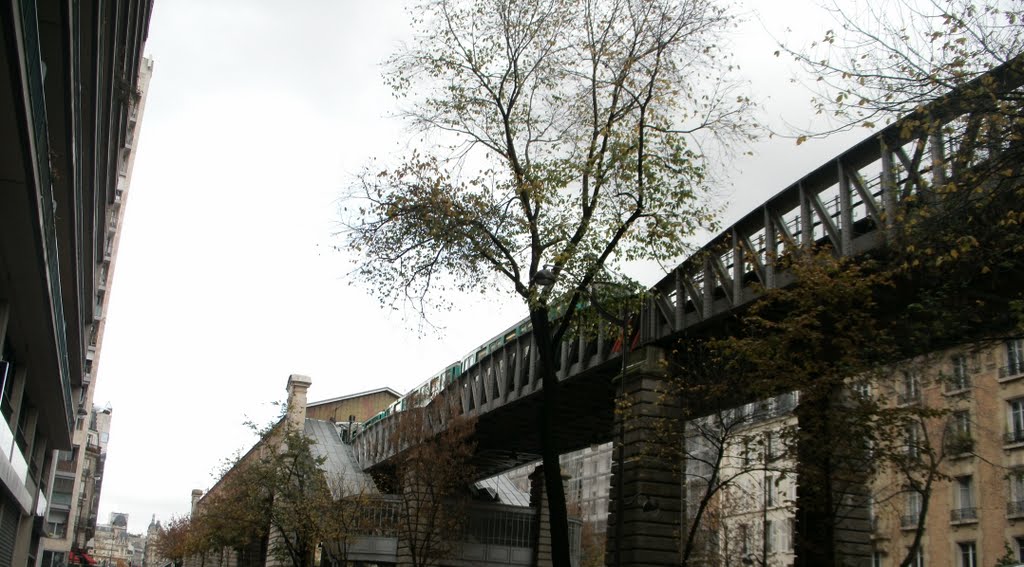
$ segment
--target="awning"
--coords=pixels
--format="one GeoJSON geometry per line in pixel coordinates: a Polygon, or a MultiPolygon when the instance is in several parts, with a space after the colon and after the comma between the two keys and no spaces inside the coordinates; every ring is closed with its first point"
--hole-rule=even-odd
{"type": "Polygon", "coordinates": [[[68,557],[68,564],[87,565],[96,565],[96,560],[91,557],[88,553],[70,551],[68,557]]]}

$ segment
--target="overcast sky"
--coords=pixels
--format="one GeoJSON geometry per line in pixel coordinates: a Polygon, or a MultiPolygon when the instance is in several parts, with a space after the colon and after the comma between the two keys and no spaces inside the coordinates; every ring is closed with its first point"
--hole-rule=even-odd
{"type": "MultiPolygon", "coordinates": [[[[346,279],[343,254],[335,251],[339,201],[351,176],[373,156],[386,156],[404,148],[410,137],[392,117],[393,99],[381,83],[379,62],[408,36],[403,4],[395,0],[217,0],[156,0],[146,52],[155,62],[123,229],[96,386],[96,404],[113,406],[113,421],[100,509],[101,522],[113,511],[129,513],[131,532],[144,531],[153,513],[162,521],[188,512],[190,490],[209,488],[221,463],[254,440],[243,421],[268,422],[277,411],[270,403],[283,400],[289,373],[311,376],[311,401],[387,386],[404,392],[524,316],[524,308],[503,295],[459,300],[463,308],[439,318],[443,331],[417,329],[417,321],[380,308],[376,300],[346,279]]],[[[796,72],[784,58],[776,58],[770,33],[780,37],[788,24],[802,37],[820,37],[825,27],[810,0],[775,0],[770,13],[754,13],[731,40],[752,91],[765,107],[763,120],[780,128],[784,121],[806,125],[809,93],[788,81],[796,72]]],[[[795,146],[792,140],[777,138],[754,145],[755,155],[718,165],[733,183],[719,186],[728,220],[740,216],[867,133],[795,146]]]]}

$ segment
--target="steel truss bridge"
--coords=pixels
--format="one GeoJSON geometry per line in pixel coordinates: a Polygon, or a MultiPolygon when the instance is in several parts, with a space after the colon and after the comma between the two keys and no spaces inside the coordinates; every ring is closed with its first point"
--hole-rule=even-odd
{"type": "MultiPolygon", "coordinates": [[[[793,277],[777,267],[777,259],[789,251],[827,243],[838,256],[856,256],[885,246],[887,232],[898,229],[896,212],[911,198],[923,198],[955,177],[954,167],[971,167],[987,160],[1007,145],[1005,138],[980,147],[972,143],[970,162],[951,160],[949,156],[961,156],[958,144],[978,105],[967,99],[978,96],[980,81],[986,81],[988,95],[1019,90],[1024,82],[1024,58],[1019,57],[866,138],[774,195],[706,244],[653,287],[637,319],[633,345],[665,344],[756,299],[763,290],[789,285],[793,277]]],[[[477,419],[477,469],[481,478],[539,459],[539,416],[542,389],[536,348],[528,331],[509,338],[475,362],[445,387],[442,397],[460,402],[453,405],[461,415],[477,419]]],[[[562,343],[557,374],[562,389],[559,415],[564,416],[555,445],[565,452],[612,439],[615,390],[614,379],[622,368],[621,350],[600,332],[596,337],[580,336],[562,343]]],[[[388,440],[396,419],[382,419],[356,433],[353,445],[361,465],[369,471],[382,465],[396,452],[388,440]]]]}

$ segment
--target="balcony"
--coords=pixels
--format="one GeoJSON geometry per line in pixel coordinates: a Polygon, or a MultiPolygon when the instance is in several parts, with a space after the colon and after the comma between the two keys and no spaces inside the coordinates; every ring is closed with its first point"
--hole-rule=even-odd
{"type": "Polygon", "coordinates": [[[972,381],[970,375],[955,375],[951,377],[949,381],[945,384],[944,393],[948,395],[952,395],[965,393],[969,393],[972,386],[972,381]]]}
{"type": "Polygon", "coordinates": [[[1024,500],[1018,500],[1014,501],[1007,502],[1007,517],[1010,518],[1020,517],[1024,517],[1024,500]]]}
{"type": "Polygon", "coordinates": [[[1024,374],[1024,363],[1016,363],[999,368],[999,381],[1007,381],[1019,378],[1024,374]]]}
{"type": "Polygon", "coordinates": [[[62,459],[57,461],[56,466],[56,471],[63,473],[68,473],[74,475],[76,471],[77,464],[77,460],[64,460],[62,459]]]}
{"type": "Polygon", "coordinates": [[[945,444],[947,453],[954,456],[969,454],[973,452],[974,444],[973,438],[968,434],[957,434],[946,440],[945,444]]]}
{"type": "Polygon", "coordinates": [[[921,395],[920,390],[913,390],[913,391],[901,393],[897,395],[897,403],[900,405],[909,405],[916,404],[920,403],[921,399],[921,395]]]}
{"type": "Polygon", "coordinates": [[[1024,429],[1015,429],[1004,434],[1004,443],[1009,444],[1024,443],[1024,429]]]}
{"type": "Polygon", "coordinates": [[[966,507],[962,508],[952,509],[950,512],[951,523],[967,523],[976,522],[978,518],[977,513],[977,509],[974,507],[966,507]]]}

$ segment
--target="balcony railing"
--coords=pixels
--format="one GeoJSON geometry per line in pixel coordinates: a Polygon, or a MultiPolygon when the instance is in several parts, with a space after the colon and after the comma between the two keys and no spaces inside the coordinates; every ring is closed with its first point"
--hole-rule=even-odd
{"type": "Polygon", "coordinates": [[[1019,500],[1015,501],[1011,501],[1007,503],[1007,517],[1015,517],[1024,516],[1024,500],[1019,500]]]}
{"type": "Polygon", "coordinates": [[[1004,434],[1004,442],[1007,444],[1024,442],[1024,429],[1015,429],[1004,434]]]}
{"type": "Polygon", "coordinates": [[[916,527],[918,523],[919,515],[917,514],[909,514],[901,516],[900,521],[900,525],[901,529],[907,529],[916,527]]]}
{"type": "Polygon", "coordinates": [[[945,391],[947,394],[952,393],[957,393],[966,391],[970,389],[972,385],[971,375],[967,374],[958,376],[956,375],[952,376],[945,386],[945,391]]]}
{"type": "Polygon", "coordinates": [[[900,405],[906,405],[915,404],[920,402],[921,398],[920,390],[917,390],[909,392],[901,393],[897,395],[897,403],[900,405]]]}
{"type": "Polygon", "coordinates": [[[1012,364],[999,368],[999,380],[1015,378],[1024,374],[1024,364],[1019,363],[1015,364],[1012,364]]]}
{"type": "Polygon", "coordinates": [[[974,440],[970,435],[960,434],[961,435],[956,435],[946,441],[946,447],[947,453],[954,455],[958,455],[972,452],[974,447],[974,440]]]}
{"type": "Polygon", "coordinates": [[[950,512],[951,522],[970,522],[977,521],[977,509],[974,507],[966,507],[962,508],[952,509],[950,512]]]}
{"type": "Polygon", "coordinates": [[[74,474],[76,471],[77,462],[74,460],[58,460],[56,465],[57,471],[61,472],[74,474]]]}

